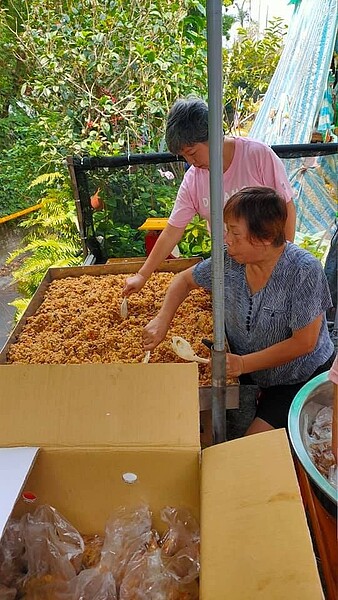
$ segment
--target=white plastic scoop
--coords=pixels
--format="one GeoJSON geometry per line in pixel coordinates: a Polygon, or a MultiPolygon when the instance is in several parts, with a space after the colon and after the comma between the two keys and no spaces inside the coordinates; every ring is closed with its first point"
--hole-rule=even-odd
{"type": "Polygon", "coordinates": [[[128,310],[127,297],[125,296],[121,304],[120,309],[120,315],[122,319],[123,319],[127,318],[128,314],[128,310]]]}
{"type": "Polygon", "coordinates": [[[189,361],[207,364],[210,362],[209,359],[204,358],[197,355],[195,353],[189,342],[183,338],[179,336],[172,336],[172,348],[175,353],[181,358],[187,361],[189,361]]]}
{"type": "Polygon", "coordinates": [[[144,359],[143,357],[142,363],[149,363],[150,357],[150,351],[146,351],[145,354],[144,359]]]}

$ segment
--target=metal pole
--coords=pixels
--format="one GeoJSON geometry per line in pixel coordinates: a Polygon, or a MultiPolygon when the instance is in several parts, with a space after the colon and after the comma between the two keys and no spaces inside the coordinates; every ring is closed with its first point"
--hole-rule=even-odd
{"type": "Polygon", "coordinates": [[[209,129],[210,184],[211,222],[212,252],[212,282],[214,337],[214,343],[212,351],[212,421],[214,442],[218,443],[226,440],[225,377],[225,340],[224,317],[224,255],[223,251],[224,241],[223,210],[223,129],[222,104],[222,0],[207,0],[207,46],[209,129]]]}
{"type": "Polygon", "coordinates": [[[86,230],[84,220],[84,212],[81,205],[81,201],[79,191],[74,165],[74,160],[72,156],[67,156],[67,164],[70,175],[72,185],[76,208],[79,228],[80,237],[84,259],[86,259],[88,252],[86,241],[86,230]]]}

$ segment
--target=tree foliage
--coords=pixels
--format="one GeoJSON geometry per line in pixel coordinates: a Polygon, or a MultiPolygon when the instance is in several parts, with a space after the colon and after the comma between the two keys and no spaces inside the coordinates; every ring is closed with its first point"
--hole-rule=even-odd
{"type": "MultiPolygon", "coordinates": [[[[0,59],[12,61],[2,76],[2,88],[7,100],[15,95],[14,80],[20,83],[21,99],[27,113],[35,120],[34,127],[43,129],[44,137],[39,141],[44,170],[50,172],[52,163],[69,153],[110,154],[144,149],[157,150],[162,149],[166,115],[176,97],[194,93],[207,98],[207,49],[205,0],[133,0],[132,4],[119,0],[32,0],[28,3],[18,0],[6,0],[7,8],[2,9],[0,25],[5,40],[0,44],[0,59]],[[10,74],[20,72],[19,78],[10,74]]],[[[265,91],[278,60],[283,40],[283,21],[276,19],[267,29],[262,39],[257,39],[244,28],[232,48],[224,51],[224,101],[235,107],[240,92],[246,110],[250,101],[265,91]]],[[[232,18],[225,12],[223,21],[226,36],[232,18]]],[[[224,0],[224,7],[231,5],[231,0],[224,0]]]]}
{"type": "Polygon", "coordinates": [[[46,2],[31,0],[25,17],[23,30],[16,32],[16,58],[25,64],[27,78],[21,89],[25,105],[38,115],[46,130],[46,152],[50,153],[53,148],[59,156],[68,153],[88,152],[92,154],[120,152],[143,146],[156,149],[163,135],[165,117],[170,105],[177,96],[195,92],[206,94],[206,56],[205,13],[203,5],[193,0],[133,0],[132,4],[119,0],[77,0],[69,2],[46,2]]]}
{"type": "Polygon", "coordinates": [[[16,0],[14,3],[10,0],[2,0],[0,8],[0,77],[1,84],[0,89],[0,119],[7,116],[9,107],[12,100],[19,95],[24,76],[24,69],[21,61],[18,61],[12,50],[15,43],[16,33],[20,32],[22,23],[19,17],[25,3],[21,0],[16,0]]]}
{"type": "MultiPolygon", "coordinates": [[[[1,160],[0,181],[0,216],[42,200],[44,209],[27,220],[31,233],[23,252],[28,257],[17,277],[22,279],[24,291],[30,294],[47,265],[78,261],[79,237],[74,222],[74,207],[68,174],[64,160],[67,155],[76,154],[103,155],[164,150],[165,121],[169,108],[177,97],[195,94],[207,99],[207,61],[206,0],[46,0],[3,0],[0,10],[0,141],[1,160]],[[45,184],[42,175],[60,174],[51,187],[45,184]],[[30,186],[32,179],[39,184],[30,186]]],[[[252,102],[265,92],[278,60],[282,42],[283,25],[278,21],[270,25],[261,41],[243,29],[232,48],[224,50],[224,99],[233,115],[240,110],[243,119],[252,109],[252,102]]],[[[122,205],[133,211],[134,221],[155,210],[163,215],[169,213],[175,189],[160,190],[156,207],[149,203],[149,180],[139,181],[137,193],[127,178],[122,205]]],[[[134,244],[133,251],[142,252],[142,241],[132,233],[124,213],[119,221],[116,211],[93,216],[102,228],[111,229],[110,237],[114,252],[128,253],[128,246],[134,244]]],[[[210,239],[205,237],[205,226],[197,220],[189,228],[181,247],[184,252],[195,252],[197,248],[205,255],[210,251],[210,239]]],[[[233,19],[225,13],[223,21],[223,34],[227,35],[233,19]]],[[[105,205],[114,204],[114,196],[106,194],[105,205]]],[[[232,5],[232,0],[223,0],[224,7],[232,5]]]]}
{"type": "Polygon", "coordinates": [[[263,37],[259,37],[251,29],[239,28],[238,36],[231,48],[224,51],[224,104],[230,111],[231,121],[236,111],[243,118],[247,117],[253,109],[254,104],[267,90],[269,83],[278,63],[282,49],[286,27],[282,19],[276,17],[265,30],[263,37]]]}
{"type": "Polygon", "coordinates": [[[37,119],[29,117],[23,109],[12,103],[13,109],[8,117],[0,119],[0,150],[1,154],[0,163],[0,216],[11,214],[30,205],[38,203],[40,198],[41,188],[30,188],[29,184],[39,173],[41,169],[45,170],[45,162],[42,158],[42,145],[44,141],[44,130],[39,124],[37,119]]]}
{"type": "MultiPolygon", "coordinates": [[[[25,245],[12,252],[8,260],[9,263],[20,257],[24,259],[13,273],[14,278],[18,283],[19,292],[25,297],[31,297],[35,291],[45,273],[50,266],[61,267],[80,264],[83,259],[79,247],[77,227],[71,190],[67,181],[65,182],[61,173],[53,174],[48,178],[44,175],[44,183],[48,186],[54,186],[58,179],[60,183],[59,187],[49,187],[42,199],[42,206],[40,210],[33,213],[19,224],[26,229],[25,245]]],[[[41,177],[30,184],[34,187],[41,185],[41,177]]]]}
{"type": "Polygon", "coordinates": [[[177,97],[194,92],[206,97],[206,35],[205,0],[134,0],[131,4],[120,0],[29,0],[6,0],[0,11],[0,65],[4,67],[0,72],[0,133],[3,167],[0,178],[0,215],[8,214],[37,201],[34,190],[29,191],[24,184],[42,172],[49,173],[59,169],[63,158],[69,154],[111,154],[162,149],[166,115],[169,107],[177,97]]]}

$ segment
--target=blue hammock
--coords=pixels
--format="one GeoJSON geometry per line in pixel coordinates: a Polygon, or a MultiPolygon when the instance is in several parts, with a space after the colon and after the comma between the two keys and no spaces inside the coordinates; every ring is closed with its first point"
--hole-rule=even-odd
{"type": "MultiPolygon", "coordinates": [[[[326,102],[330,96],[327,86],[330,67],[337,37],[338,22],[337,15],[337,0],[303,0],[296,8],[286,39],[285,46],[279,62],[254,123],[249,133],[250,138],[262,140],[268,144],[296,144],[309,143],[321,110],[321,123],[332,115],[326,102]]],[[[329,157],[321,157],[311,165],[303,159],[295,159],[284,162],[290,181],[295,191],[295,201],[297,209],[297,230],[313,235],[320,230],[333,228],[337,205],[338,157],[334,155],[329,157]]]]}

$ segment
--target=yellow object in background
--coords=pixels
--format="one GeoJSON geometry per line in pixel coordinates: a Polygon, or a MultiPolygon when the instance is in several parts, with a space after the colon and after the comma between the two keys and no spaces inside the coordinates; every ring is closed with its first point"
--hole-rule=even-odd
{"type": "Polygon", "coordinates": [[[156,231],[163,230],[167,224],[168,222],[168,218],[147,218],[145,222],[139,227],[138,226],[138,230],[156,231]]]}
{"type": "Polygon", "coordinates": [[[40,203],[22,210],[0,218],[0,224],[14,219],[23,216],[41,208],[42,207],[42,203],[40,203]]]}

